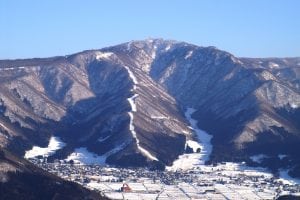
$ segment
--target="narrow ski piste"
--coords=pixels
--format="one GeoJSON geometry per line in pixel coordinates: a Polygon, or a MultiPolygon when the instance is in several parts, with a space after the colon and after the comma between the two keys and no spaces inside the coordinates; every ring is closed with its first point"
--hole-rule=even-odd
{"type": "MultiPolygon", "coordinates": [[[[140,146],[140,142],[137,136],[133,122],[134,119],[133,112],[137,112],[137,108],[135,102],[135,100],[138,96],[139,95],[135,93],[134,95],[128,98],[127,99],[131,107],[131,111],[127,113],[129,114],[130,120],[129,128],[132,134],[132,135],[136,141],[137,146],[141,153],[149,158],[149,159],[158,161],[159,160],[148,151],[142,147],[140,146]]],[[[135,77],[133,73],[128,66],[124,66],[127,71],[131,80],[133,81],[133,87],[131,91],[135,91],[137,87],[138,82],[136,77],[135,77]]]]}

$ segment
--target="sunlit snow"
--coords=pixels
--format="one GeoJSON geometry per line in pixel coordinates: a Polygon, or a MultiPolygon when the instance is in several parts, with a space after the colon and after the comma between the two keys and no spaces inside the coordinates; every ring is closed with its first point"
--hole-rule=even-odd
{"type": "Polygon", "coordinates": [[[201,145],[196,141],[191,140],[187,140],[186,142],[186,146],[188,146],[193,149],[193,152],[197,152],[198,149],[201,149],[201,145]]]}
{"type": "Polygon", "coordinates": [[[86,148],[82,147],[81,148],[77,148],[73,153],[68,156],[66,160],[68,161],[72,160],[76,163],[85,164],[105,164],[106,157],[102,156],[98,156],[98,155],[87,150],[86,148]]]}
{"type": "Polygon", "coordinates": [[[6,71],[20,69],[25,69],[25,67],[3,67],[5,68],[0,68],[0,71],[6,71]]]}
{"type": "Polygon", "coordinates": [[[136,112],[137,110],[135,102],[135,100],[138,96],[138,94],[134,94],[132,97],[128,98],[128,102],[130,103],[132,110],[132,112],[136,112]]]}
{"type": "Polygon", "coordinates": [[[131,80],[133,81],[134,85],[138,84],[137,78],[135,77],[133,73],[128,66],[124,66],[128,73],[131,80]]]}
{"type": "Polygon", "coordinates": [[[274,68],[278,68],[279,66],[277,63],[269,62],[269,67],[274,68]]]}
{"type": "Polygon", "coordinates": [[[298,108],[298,105],[294,103],[293,104],[292,102],[291,107],[294,109],[298,108]]]}
{"type": "Polygon", "coordinates": [[[153,119],[168,119],[168,117],[164,116],[157,116],[151,115],[150,117],[153,119]]]}
{"type": "Polygon", "coordinates": [[[96,57],[97,60],[106,59],[107,59],[114,54],[110,52],[97,52],[96,57]]]}
{"type": "Polygon", "coordinates": [[[124,148],[127,144],[128,143],[123,143],[123,144],[116,147],[110,151],[100,156],[94,153],[87,150],[87,148],[83,147],[78,148],[74,150],[74,152],[69,155],[66,159],[66,161],[68,161],[72,160],[76,163],[83,164],[94,164],[105,165],[106,163],[106,158],[111,155],[118,152],[124,148]]]}
{"type": "Polygon", "coordinates": [[[27,158],[25,159],[32,158],[39,156],[42,156],[47,157],[54,154],[56,151],[64,147],[65,145],[65,143],[60,140],[60,138],[52,136],[49,141],[49,142],[48,146],[43,148],[44,147],[32,146],[34,147],[30,150],[25,152],[25,156],[23,157],[27,158]]]}
{"type": "Polygon", "coordinates": [[[198,128],[197,123],[198,122],[191,117],[192,115],[196,110],[192,108],[188,108],[185,114],[186,117],[189,122],[190,122],[191,126],[195,132],[201,149],[200,158],[200,159],[204,161],[208,161],[209,159],[209,157],[212,151],[212,145],[211,143],[212,135],[210,135],[204,131],[198,128]]]}
{"type": "Polygon", "coordinates": [[[166,49],[165,47],[165,51],[166,51],[170,50],[171,46],[172,45],[167,45],[166,49]]]}
{"type": "Polygon", "coordinates": [[[190,51],[186,54],[185,59],[187,59],[192,56],[193,52],[194,51],[190,51]]]}
{"type": "Polygon", "coordinates": [[[186,112],[185,113],[186,118],[190,123],[191,127],[196,134],[198,141],[196,141],[188,140],[186,144],[187,145],[192,148],[195,153],[199,147],[201,149],[200,153],[196,153],[186,154],[180,155],[178,159],[174,161],[172,166],[171,167],[167,167],[167,170],[179,170],[177,169],[186,170],[191,169],[197,166],[202,165],[207,161],[209,160],[209,157],[212,151],[212,146],[211,142],[212,136],[208,134],[204,131],[198,128],[197,123],[198,122],[191,117],[191,116],[196,110],[192,108],[188,108],[186,112]]]}

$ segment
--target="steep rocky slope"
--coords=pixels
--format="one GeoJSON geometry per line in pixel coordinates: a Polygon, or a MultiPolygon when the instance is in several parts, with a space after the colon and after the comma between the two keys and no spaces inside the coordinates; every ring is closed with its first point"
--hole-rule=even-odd
{"type": "Polygon", "coordinates": [[[107,162],[122,165],[138,165],[143,166],[147,163],[161,164],[169,164],[184,150],[185,140],[185,135],[190,133],[185,120],[174,98],[167,93],[164,88],[160,86],[140,70],[132,60],[104,50],[105,51],[88,51],[67,57],[54,58],[52,62],[40,64],[41,60],[29,60],[30,66],[20,66],[17,62],[3,61],[1,71],[2,80],[1,89],[1,103],[2,109],[1,122],[1,144],[21,155],[33,145],[46,146],[51,135],[57,135],[68,145],[55,155],[59,158],[64,158],[77,148],[86,147],[89,151],[108,156],[107,162]]]}
{"type": "Polygon", "coordinates": [[[101,157],[108,163],[126,166],[139,166],[152,165],[156,166],[170,165],[175,158],[185,151],[185,143],[187,139],[195,139],[183,112],[188,108],[196,109],[192,117],[199,122],[198,126],[213,135],[213,150],[211,161],[235,160],[236,161],[250,161],[249,156],[266,153],[270,159],[263,162],[262,166],[277,162],[276,167],[290,167],[299,162],[300,122],[300,58],[238,58],[229,53],[219,50],[214,47],[201,47],[181,42],[156,39],[156,40],[135,41],[99,50],[91,50],[68,56],[43,59],[17,60],[8,60],[0,61],[0,132],[1,145],[21,155],[34,145],[46,147],[52,134],[58,136],[66,143],[65,147],[54,154],[52,158],[66,158],[73,152],[83,147],[101,157]],[[279,154],[286,155],[286,159],[277,158],[279,154]]]}
{"type": "Polygon", "coordinates": [[[0,199],[14,199],[18,200],[25,199],[54,199],[58,200],[61,199],[81,199],[79,200],[87,199],[91,200],[93,199],[98,200],[107,198],[101,197],[98,193],[90,191],[75,183],[68,182],[63,180],[36,167],[32,164],[25,160],[16,157],[9,152],[0,150],[0,199]]]}

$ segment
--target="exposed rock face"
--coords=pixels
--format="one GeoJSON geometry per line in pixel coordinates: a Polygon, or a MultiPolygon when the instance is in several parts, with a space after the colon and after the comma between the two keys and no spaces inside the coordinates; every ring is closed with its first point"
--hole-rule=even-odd
{"type": "Polygon", "coordinates": [[[1,75],[3,79],[1,86],[1,127],[2,145],[22,155],[26,149],[30,149],[32,145],[46,146],[51,134],[56,134],[68,145],[57,153],[56,157],[64,158],[76,148],[85,147],[101,156],[121,145],[125,146],[121,151],[110,155],[106,162],[128,166],[133,165],[143,166],[150,162],[161,162],[169,165],[178,155],[184,151],[185,139],[189,132],[186,122],[175,99],[167,93],[165,89],[154,81],[138,67],[139,63],[135,63],[129,52],[121,53],[122,45],[114,50],[89,51],[66,57],[57,58],[50,62],[40,64],[40,60],[23,61],[30,63],[30,66],[19,66],[17,62],[5,61],[1,62],[1,75]],[[129,98],[135,95],[134,99],[129,98]]]}
{"type": "Polygon", "coordinates": [[[299,156],[300,128],[300,58],[271,58],[267,59],[239,58],[213,47],[200,47],[182,42],[158,40],[135,41],[99,50],[86,51],[69,56],[52,58],[8,61],[0,61],[0,133],[1,145],[23,155],[25,150],[30,149],[32,145],[46,146],[51,135],[58,135],[67,145],[53,157],[66,158],[75,148],[84,147],[99,155],[109,155],[106,162],[125,166],[155,164],[169,165],[180,154],[184,152],[186,138],[193,138],[183,113],[186,108],[191,107],[197,109],[192,117],[202,123],[197,126],[212,134],[213,152],[211,157],[212,161],[229,160],[245,160],[245,156],[263,152],[276,155],[280,153],[289,155],[293,159],[299,156]],[[120,146],[125,147],[116,152],[112,150],[120,146]]]}

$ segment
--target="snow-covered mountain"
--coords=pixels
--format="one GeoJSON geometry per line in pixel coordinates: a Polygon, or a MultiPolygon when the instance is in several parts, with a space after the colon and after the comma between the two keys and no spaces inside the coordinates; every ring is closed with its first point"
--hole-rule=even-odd
{"type": "Polygon", "coordinates": [[[265,154],[271,159],[265,159],[260,165],[268,165],[275,162],[277,167],[296,167],[293,171],[299,170],[300,118],[300,58],[239,58],[213,47],[202,47],[182,42],[157,39],[134,41],[103,49],[86,51],[68,56],[43,59],[13,60],[0,60],[0,145],[22,155],[30,155],[33,146],[47,149],[50,138],[57,138],[63,145],[51,152],[49,159],[74,159],[80,161],[89,161],[126,166],[150,166],[161,167],[172,164],[177,157],[192,148],[187,148],[188,141],[198,140],[188,121],[196,120],[197,126],[212,135],[211,143],[213,147],[210,161],[251,161],[250,156],[265,154]],[[186,119],[185,113],[188,108],[193,108],[190,119],[186,119]],[[288,155],[283,159],[279,159],[277,155],[288,155]]]}

